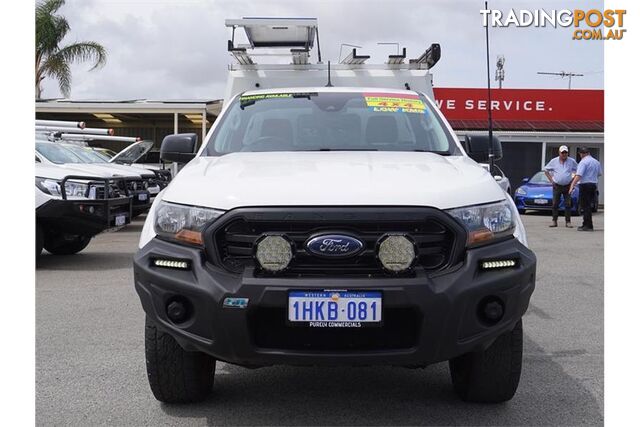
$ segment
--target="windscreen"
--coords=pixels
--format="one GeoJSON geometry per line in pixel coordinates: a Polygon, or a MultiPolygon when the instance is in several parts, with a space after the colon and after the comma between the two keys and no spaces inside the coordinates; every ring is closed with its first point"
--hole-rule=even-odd
{"type": "Polygon", "coordinates": [[[76,155],[83,160],[84,163],[104,163],[108,162],[108,161],[91,149],[77,146],[69,145],[65,145],[65,149],[66,148],[71,151],[76,155]]]}
{"type": "Polygon", "coordinates": [[[322,92],[318,93],[281,93],[240,96],[234,100],[215,131],[207,142],[203,155],[213,156],[235,152],[305,151],[427,151],[448,155],[456,153],[456,147],[451,137],[430,105],[423,96],[413,93],[322,92]]]}
{"type": "Polygon", "coordinates": [[[51,162],[56,164],[75,163],[84,163],[84,161],[72,152],[61,146],[55,143],[48,143],[36,142],[36,151],[41,155],[51,162]]]}
{"type": "Polygon", "coordinates": [[[126,164],[135,163],[139,159],[152,148],[154,144],[153,141],[141,141],[130,146],[126,148],[116,155],[109,161],[116,163],[128,163],[126,164]]]}
{"type": "Polygon", "coordinates": [[[530,184],[545,184],[550,185],[551,183],[547,177],[544,173],[545,172],[537,172],[529,181],[530,184]]]}

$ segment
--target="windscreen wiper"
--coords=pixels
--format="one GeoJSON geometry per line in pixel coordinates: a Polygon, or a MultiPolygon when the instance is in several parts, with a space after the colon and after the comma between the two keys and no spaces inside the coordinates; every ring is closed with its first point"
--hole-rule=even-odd
{"type": "Polygon", "coordinates": [[[427,152],[441,155],[445,156],[449,156],[450,154],[449,152],[445,151],[436,151],[424,149],[414,149],[411,151],[416,152],[427,152]]]}

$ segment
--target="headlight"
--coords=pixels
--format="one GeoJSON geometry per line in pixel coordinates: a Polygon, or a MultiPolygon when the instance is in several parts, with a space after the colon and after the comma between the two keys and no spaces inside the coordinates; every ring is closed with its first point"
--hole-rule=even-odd
{"type": "Polygon", "coordinates": [[[526,195],[527,194],[526,189],[525,191],[522,187],[518,187],[516,190],[516,194],[522,195],[526,195]]]}
{"type": "Polygon", "coordinates": [[[37,177],[35,179],[35,185],[42,191],[53,196],[61,197],[60,185],[58,181],[52,179],[37,177]]]}
{"type": "Polygon", "coordinates": [[[154,227],[156,232],[159,236],[182,242],[203,246],[202,232],[204,228],[209,222],[223,214],[225,212],[218,210],[170,203],[161,201],[155,213],[155,220],[154,227]]]}
{"type": "Polygon", "coordinates": [[[80,197],[80,198],[88,196],[88,192],[89,186],[85,183],[76,182],[72,181],[66,181],[65,184],[65,192],[67,197],[80,197]]]}
{"type": "Polygon", "coordinates": [[[475,246],[486,243],[497,238],[508,236],[513,234],[515,227],[515,215],[508,201],[501,202],[453,209],[446,211],[451,215],[459,220],[466,227],[468,234],[468,246],[475,246]]]}
{"type": "MultiPolygon", "coordinates": [[[[65,189],[66,197],[85,198],[89,197],[89,184],[75,181],[65,181],[65,189]]],[[[60,182],[56,180],[47,178],[36,177],[36,186],[44,192],[53,196],[62,197],[60,182]]]]}

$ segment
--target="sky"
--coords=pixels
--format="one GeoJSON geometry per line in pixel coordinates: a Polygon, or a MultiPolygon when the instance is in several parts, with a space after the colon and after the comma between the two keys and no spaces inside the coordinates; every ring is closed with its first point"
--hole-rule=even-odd
{"type": "MultiPolygon", "coordinates": [[[[71,98],[79,100],[170,99],[218,99],[223,97],[228,64],[233,61],[226,50],[232,31],[224,26],[225,19],[253,16],[274,17],[314,17],[318,19],[322,60],[337,62],[341,43],[363,46],[357,51],[371,56],[369,63],[383,62],[389,54],[395,53],[395,46],[376,44],[380,42],[396,42],[407,49],[407,58],[416,58],[432,43],[441,43],[442,59],[432,70],[436,87],[486,87],[485,31],[480,13],[485,2],[474,0],[445,1],[441,0],[268,0],[258,1],[236,0],[68,0],[58,12],[68,19],[71,29],[62,44],[89,40],[101,43],[109,52],[105,67],[91,71],[89,63],[74,65],[71,98]]],[[[572,41],[572,28],[490,28],[490,59],[492,84],[496,85],[494,77],[497,54],[506,56],[504,88],[567,88],[568,80],[553,76],[538,75],[537,71],[552,72],[568,71],[585,74],[572,80],[572,88],[604,88],[604,43],[600,41],[572,41]]],[[[491,0],[490,8],[506,11],[510,9],[603,9],[603,1],[513,1],[491,0]]],[[[48,78],[43,81],[43,98],[61,97],[56,81],[48,78]]],[[[313,49],[312,58],[318,58],[313,49]]]]}

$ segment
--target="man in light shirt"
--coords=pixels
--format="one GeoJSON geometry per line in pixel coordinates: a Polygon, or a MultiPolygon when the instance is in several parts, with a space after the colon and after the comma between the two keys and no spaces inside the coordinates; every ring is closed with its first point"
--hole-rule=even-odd
{"type": "Polygon", "coordinates": [[[592,157],[588,147],[583,147],[578,150],[581,156],[581,160],[578,166],[576,174],[569,188],[571,192],[579,182],[579,204],[583,212],[583,225],[578,227],[578,231],[593,231],[592,213],[591,208],[595,201],[597,190],[598,177],[602,175],[602,169],[599,161],[592,157]]]}
{"type": "Polygon", "coordinates": [[[562,145],[559,149],[559,157],[552,158],[544,168],[544,173],[552,184],[553,188],[552,223],[549,227],[557,227],[558,213],[561,195],[564,201],[565,224],[567,228],[572,228],[571,221],[571,211],[572,203],[570,186],[572,182],[573,176],[576,172],[578,165],[576,161],[568,155],[568,146],[562,145]]]}

